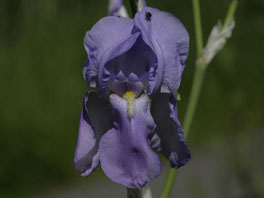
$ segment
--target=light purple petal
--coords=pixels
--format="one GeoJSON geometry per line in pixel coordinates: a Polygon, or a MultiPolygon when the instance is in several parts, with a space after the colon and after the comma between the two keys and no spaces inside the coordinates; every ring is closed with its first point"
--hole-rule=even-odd
{"type": "Polygon", "coordinates": [[[150,143],[148,138],[155,128],[155,125],[149,111],[149,100],[147,96],[143,94],[141,97],[135,100],[135,107],[134,116],[131,120],[127,114],[127,101],[115,94],[110,95],[110,102],[114,110],[115,110],[117,119],[115,123],[115,127],[108,131],[101,139],[99,149],[101,166],[105,173],[111,180],[124,185],[130,188],[136,188],[143,187],[146,183],[159,175],[161,171],[161,163],[158,156],[151,150],[150,143]]]}
{"type": "Polygon", "coordinates": [[[182,73],[185,65],[185,61],[188,55],[189,42],[189,38],[188,33],[185,28],[179,20],[171,14],[160,10],[148,7],[144,7],[141,11],[137,13],[134,19],[135,25],[139,28],[142,33],[143,40],[150,46],[155,53],[158,60],[158,64],[157,71],[153,73],[153,78],[150,82],[148,93],[154,92],[162,86],[162,91],[171,92],[177,90],[180,84],[182,73]]]}
{"type": "Polygon", "coordinates": [[[89,91],[84,98],[84,102],[83,107],[81,112],[79,128],[78,140],[75,152],[74,162],[74,166],[77,171],[83,176],[87,176],[98,166],[99,162],[99,156],[98,152],[99,142],[103,134],[108,130],[113,127],[113,118],[109,104],[108,100],[98,98],[97,93],[93,91],[89,91]]]}
{"type": "Polygon", "coordinates": [[[83,69],[83,73],[86,80],[91,84],[96,84],[99,80],[99,85],[102,85],[104,66],[107,61],[108,61],[130,49],[135,42],[140,33],[131,34],[134,24],[132,20],[127,18],[121,17],[110,16],[101,19],[95,24],[91,30],[87,32],[84,41],[84,45],[88,55],[88,60],[85,65],[83,69]]]}
{"type": "Polygon", "coordinates": [[[178,119],[178,116],[176,102],[172,94],[163,93],[159,93],[153,97],[152,101],[151,112],[155,122],[157,125],[155,132],[158,136],[153,136],[152,143],[153,147],[157,148],[164,156],[168,158],[173,168],[178,168],[182,166],[188,162],[190,158],[190,152],[186,144],[182,127],[178,119]],[[159,147],[157,144],[158,141],[159,147]],[[157,140],[159,137],[159,141],[157,140]]]}

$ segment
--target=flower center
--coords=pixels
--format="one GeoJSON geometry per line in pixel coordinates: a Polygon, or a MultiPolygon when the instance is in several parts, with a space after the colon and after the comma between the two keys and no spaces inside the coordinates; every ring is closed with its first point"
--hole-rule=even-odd
{"type": "Polygon", "coordinates": [[[127,100],[127,110],[128,116],[131,120],[133,118],[134,114],[134,106],[136,95],[133,91],[128,91],[124,93],[122,97],[123,98],[127,100]]]}

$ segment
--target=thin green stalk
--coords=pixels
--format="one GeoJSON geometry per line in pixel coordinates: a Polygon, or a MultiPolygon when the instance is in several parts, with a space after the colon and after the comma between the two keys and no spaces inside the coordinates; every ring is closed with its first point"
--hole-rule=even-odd
{"type": "Polygon", "coordinates": [[[143,198],[143,189],[139,188],[133,188],[135,189],[129,188],[127,188],[127,198],[143,198]]]}
{"type": "Polygon", "coordinates": [[[199,0],[192,0],[193,8],[194,23],[195,29],[196,42],[197,52],[197,56],[200,56],[202,52],[203,48],[203,44],[202,27],[201,18],[200,9],[199,0]]]}
{"type": "Polygon", "coordinates": [[[238,1],[239,0],[232,0],[229,6],[228,10],[223,26],[224,29],[233,18],[237,7],[238,1]]]}
{"type": "MultiPolygon", "coordinates": [[[[187,139],[190,129],[192,121],[197,104],[200,93],[201,90],[204,77],[205,69],[206,71],[206,66],[203,60],[201,58],[197,60],[196,64],[196,68],[194,76],[193,84],[192,85],[190,97],[188,105],[186,115],[185,113],[184,125],[183,123],[184,128],[185,138],[187,139]]],[[[178,171],[172,168],[170,168],[161,194],[161,198],[169,198],[177,175],[178,171]]]]}
{"type": "Polygon", "coordinates": [[[178,171],[172,168],[170,168],[166,179],[163,188],[160,198],[169,198],[172,190],[172,188],[175,182],[175,179],[177,175],[178,171]]]}
{"type": "MultiPolygon", "coordinates": [[[[204,73],[205,67],[203,66],[202,68],[202,61],[197,61],[196,64],[197,65],[196,70],[194,75],[194,79],[189,102],[186,114],[184,121],[184,129],[186,137],[186,140],[189,131],[192,119],[196,106],[200,91],[203,79],[203,75],[200,75],[204,73]]],[[[202,28],[200,10],[199,0],[192,0],[193,6],[193,11],[195,30],[197,52],[197,54],[198,58],[202,53],[203,49],[203,43],[202,28]]],[[[174,184],[176,179],[177,171],[171,168],[168,174],[161,194],[161,198],[169,198],[174,184]]]]}
{"type": "Polygon", "coordinates": [[[184,126],[184,133],[187,140],[188,136],[193,119],[193,118],[199,97],[202,86],[203,81],[205,72],[206,70],[206,65],[202,59],[203,58],[199,58],[196,63],[196,67],[194,75],[194,78],[192,86],[186,113],[183,126],[184,126]]]}
{"type": "MultiPolygon", "coordinates": [[[[203,81],[205,71],[207,67],[207,66],[204,61],[203,58],[202,54],[200,54],[196,62],[196,68],[190,96],[189,101],[186,112],[183,127],[184,125],[184,131],[186,139],[187,139],[190,129],[195,111],[199,97],[203,81]]],[[[224,28],[225,28],[233,18],[237,7],[238,0],[232,0],[229,6],[228,10],[223,27],[224,28]]],[[[199,55],[199,49],[197,46],[197,52],[199,55]]],[[[196,33],[196,35],[200,35],[198,34],[196,33]]],[[[195,38],[199,38],[198,36],[195,38]]]]}
{"type": "MultiPolygon", "coordinates": [[[[183,128],[184,128],[185,137],[187,140],[190,129],[195,111],[201,90],[203,82],[204,76],[207,66],[203,59],[203,55],[202,54],[203,50],[203,46],[202,29],[200,11],[199,0],[192,0],[193,6],[193,10],[195,30],[196,41],[197,53],[196,69],[195,70],[194,77],[187,109],[184,120],[183,128]]],[[[161,194],[161,198],[169,198],[178,172],[171,168],[168,174],[161,194]]],[[[224,29],[233,18],[237,7],[238,0],[232,0],[229,6],[228,10],[223,27],[224,29]]]]}

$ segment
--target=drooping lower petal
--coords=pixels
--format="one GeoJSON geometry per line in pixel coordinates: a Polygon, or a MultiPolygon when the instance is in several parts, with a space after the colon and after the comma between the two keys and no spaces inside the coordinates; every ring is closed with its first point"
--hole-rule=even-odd
{"type": "Polygon", "coordinates": [[[78,140],[75,152],[74,162],[74,166],[77,171],[83,176],[87,176],[98,166],[99,162],[99,156],[98,152],[99,142],[103,134],[108,130],[112,128],[113,118],[109,104],[107,100],[98,98],[97,93],[93,91],[89,91],[84,98],[83,107],[81,112],[79,128],[78,140]]]}
{"type": "Polygon", "coordinates": [[[140,98],[136,99],[134,105],[134,114],[132,118],[128,116],[128,112],[127,101],[115,94],[111,94],[110,97],[110,102],[116,114],[116,118],[115,127],[108,131],[101,139],[99,148],[100,160],[102,168],[107,176],[112,180],[116,182],[124,185],[130,188],[134,188],[143,187],[146,183],[159,175],[161,171],[161,163],[157,155],[152,150],[150,146],[150,142],[148,138],[154,130],[155,125],[149,111],[149,100],[147,96],[143,94],[140,98]]]}
{"type": "Polygon", "coordinates": [[[173,168],[178,168],[182,166],[188,162],[190,158],[190,152],[186,144],[182,127],[178,119],[178,114],[177,110],[176,101],[172,94],[162,93],[158,93],[160,94],[155,95],[152,100],[151,113],[155,122],[157,125],[155,132],[158,136],[153,136],[153,140],[152,143],[155,148],[161,152],[164,156],[168,158],[173,168]],[[159,146],[153,142],[158,142],[157,138],[159,138],[159,146]]]}

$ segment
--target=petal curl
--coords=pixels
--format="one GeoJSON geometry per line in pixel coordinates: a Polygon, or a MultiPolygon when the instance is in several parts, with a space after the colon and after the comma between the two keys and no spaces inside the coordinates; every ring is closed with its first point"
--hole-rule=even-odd
{"type": "Polygon", "coordinates": [[[155,58],[156,59],[155,55],[149,46],[143,41],[141,36],[139,36],[131,48],[127,51],[121,55],[111,60],[107,63],[107,68],[111,71],[117,74],[121,71],[127,77],[132,73],[136,74],[139,77],[149,71],[150,67],[154,64],[156,64],[155,58]]]}
{"type": "Polygon", "coordinates": [[[75,169],[83,176],[87,176],[98,166],[99,162],[99,156],[98,152],[99,142],[103,134],[112,127],[113,123],[113,118],[109,104],[107,100],[98,98],[97,93],[93,91],[89,91],[84,97],[83,107],[81,112],[79,128],[78,139],[76,149],[75,151],[74,164],[75,169]]]}
{"type": "Polygon", "coordinates": [[[153,152],[150,146],[150,142],[148,138],[154,130],[155,125],[149,111],[149,98],[144,94],[139,98],[135,100],[135,106],[134,104],[135,111],[133,119],[128,118],[127,111],[127,101],[115,94],[110,95],[110,102],[116,113],[117,119],[115,123],[115,127],[108,131],[101,139],[99,149],[101,166],[105,173],[111,180],[124,185],[130,188],[136,188],[143,187],[146,183],[159,175],[161,171],[161,163],[158,156],[153,152]]]}
{"type": "Polygon", "coordinates": [[[158,142],[156,138],[159,138],[159,145],[152,143],[154,147],[161,152],[164,156],[168,158],[173,168],[178,168],[182,166],[187,163],[190,159],[191,155],[189,150],[186,144],[182,127],[178,119],[178,114],[177,110],[176,101],[174,98],[173,94],[164,93],[160,93],[155,95],[152,100],[151,113],[155,122],[157,125],[155,132],[158,136],[154,136],[152,141],[158,142]]]}
{"type": "Polygon", "coordinates": [[[83,68],[83,72],[84,76],[88,83],[93,84],[99,83],[100,84],[102,83],[104,64],[108,61],[123,53],[129,49],[133,45],[137,38],[139,34],[138,33],[133,35],[131,34],[134,24],[132,20],[127,18],[121,17],[110,16],[103,18],[96,23],[91,30],[86,33],[84,40],[84,46],[87,52],[88,56],[88,60],[83,68]],[[121,43],[123,45],[120,47],[121,43]]]}
{"type": "Polygon", "coordinates": [[[137,13],[134,19],[135,24],[139,29],[142,33],[143,40],[149,45],[156,54],[158,61],[158,65],[156,73],[154,79],[150,82],[149,93],[156,92],[162,85],[162,92],[171,92],[177,90],[180,84],[182,73],[185,66],[185,61],[188,55],[189,43],[189,38],[188,33],[182,23],[175,17],[171,14],[160,10],[148,7],[144,7],[141,11],[137,13]]]}

